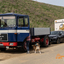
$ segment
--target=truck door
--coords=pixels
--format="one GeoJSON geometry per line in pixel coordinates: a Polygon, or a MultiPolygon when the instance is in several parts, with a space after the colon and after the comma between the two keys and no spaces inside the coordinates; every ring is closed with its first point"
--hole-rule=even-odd
{"type": "Polygon", "coordinates": [[[19,15],[18,20],[17,33],[17,42],[23,42],[29,34],[29,17],[27,16],[20,16],[19,15]]]}

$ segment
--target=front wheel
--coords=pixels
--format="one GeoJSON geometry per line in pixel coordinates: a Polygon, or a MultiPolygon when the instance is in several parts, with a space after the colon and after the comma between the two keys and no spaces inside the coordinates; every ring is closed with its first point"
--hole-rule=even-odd
{"type": "Polygon", "coordinates": [[[44,45],[45,47],[49,46],[49,40],[48,36],[45,36],[44,39],[44,45]]]}

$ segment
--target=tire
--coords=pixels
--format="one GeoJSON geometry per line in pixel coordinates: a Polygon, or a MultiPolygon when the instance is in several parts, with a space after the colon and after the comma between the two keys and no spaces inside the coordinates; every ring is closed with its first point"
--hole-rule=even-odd
{"type": "Polygon", "coordinates": [[[56,44],[59,44],[60,43],[60,39],[58,37],[56,44]]]}
{"type": "Polygon", "coordinates": [[[44,38],[44,42],[43,46],[48,47],[49,45],[49,40],[48,36],[45,36],[44,38]]]}
{"type": "Polygon", "coordinates": [[[23,52],[27,52],[26,42],[25,40],[22,46],[22,50],[23,52]]]}
{"type": "Polygon", "coordinates": [[[5,51],[7,49],[5,48],[0,48],[1,51],[5,51]]]}

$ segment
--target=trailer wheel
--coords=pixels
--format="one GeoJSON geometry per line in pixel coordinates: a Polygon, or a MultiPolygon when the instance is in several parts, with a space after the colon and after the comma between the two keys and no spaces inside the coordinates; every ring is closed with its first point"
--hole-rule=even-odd
{"type": "Polygon", "coordinates": [[[49,44],[49,40],[48,36],[45,36],[44,39],[44,45],[46,48],[49,44]]]}
{"type": "Polygon", "coordinates": [[[22,49],[25,53],[27,51],[26,42],[25,40],[22,47],[22,49]]]}
{"type": "Polygon", "coordinates": [[[5,48],[0,48],[1,51],[5,51],[7,49],[5,48]]]}

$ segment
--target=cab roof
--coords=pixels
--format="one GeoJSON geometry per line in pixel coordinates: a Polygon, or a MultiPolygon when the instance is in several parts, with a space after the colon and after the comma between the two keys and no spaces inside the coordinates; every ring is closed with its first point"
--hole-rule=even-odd
{"type": "Polygon", "coordinates": [[[6,13],[4,14],[0,14],[0,16],[29,16],[27,15],[20,14],[14,13],[6,13]]]}

